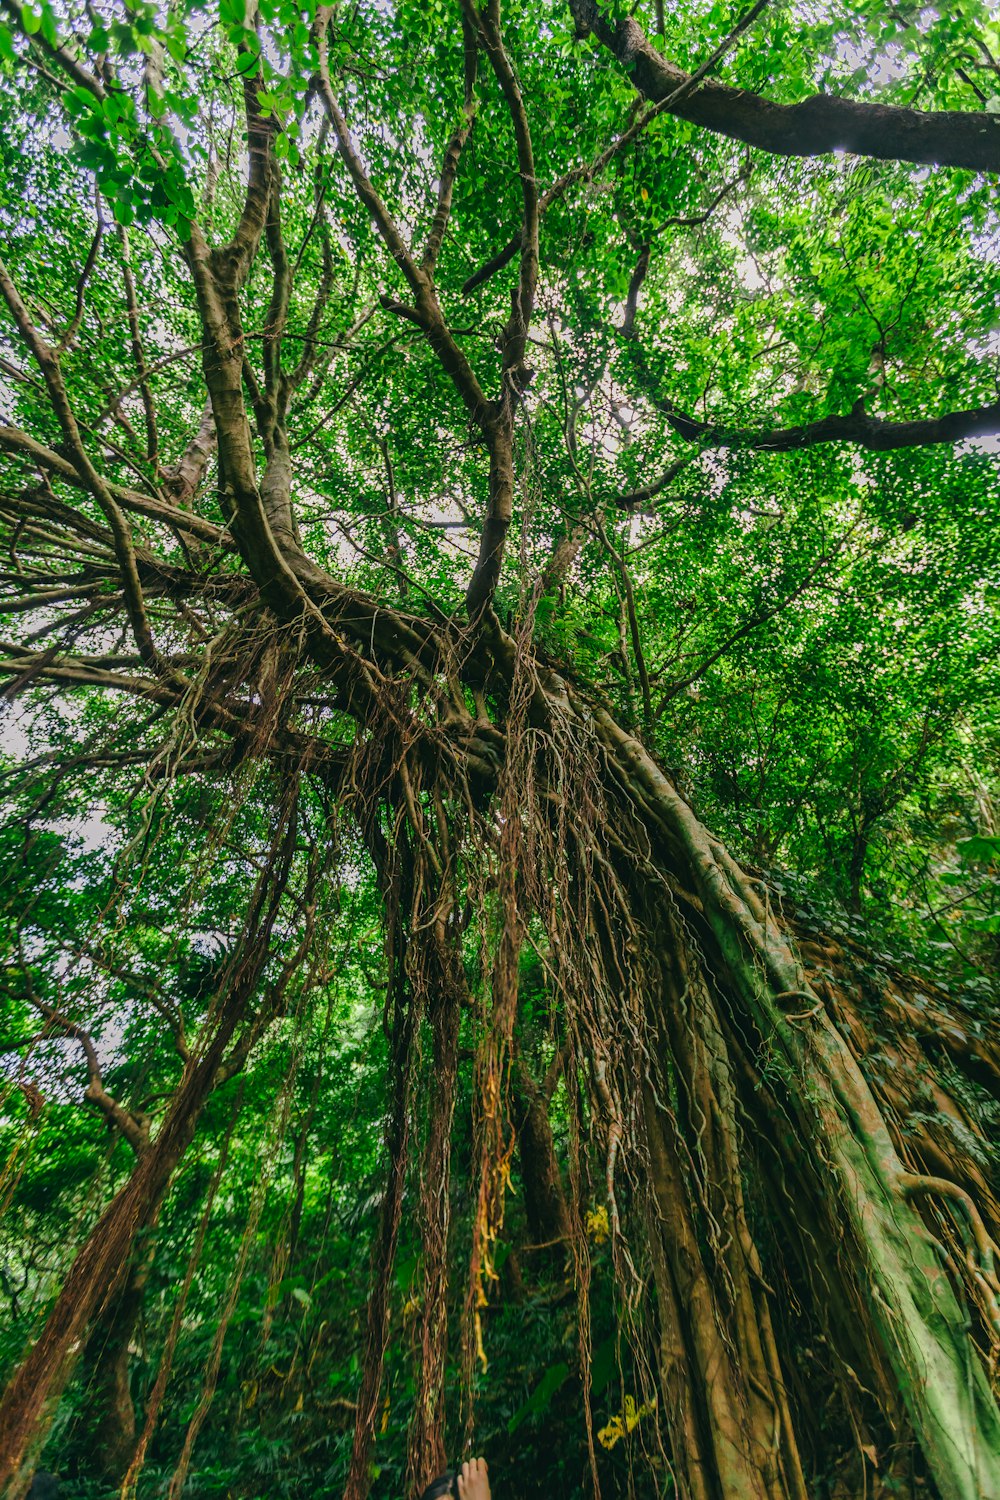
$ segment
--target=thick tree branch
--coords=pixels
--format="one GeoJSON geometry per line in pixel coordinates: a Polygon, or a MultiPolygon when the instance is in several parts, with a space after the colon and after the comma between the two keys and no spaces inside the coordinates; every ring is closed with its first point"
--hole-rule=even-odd
{"type": "MultiPolygon", "coordinates": [[[[948,166],[986,172],[1000,172],[1000,118],[990,113],[926,112],[889,105],[858,102],[820,93],[793,105],[778,104],[753,93],[716,82],[704,82],[694,91],[667,105],[669,112],[714,132],[779,155],[808,157],[840,150],[879,159],[948,166]]],[[[615,56],[637,90],[650,101],[666,101],[689,83],[691,76],[664,58],[651,44],[637,23],[628,16],[612,22],[596,0],[569,0],[580,31],[593,34],[615,56]]]]}
{"type": "MultiPolygon", "coordinates": [[[[107,491],[119,506],[223,548],[228,548],[232,545],[220,528],[188,512],[111,482],[104,481],[107,491]]],[[[90,486],[72,463],[19,429],[10,427],[0,427],[0,449],[20,454],[42,470],[78,489],[90,492],[90,486]]]]}
{"type": "MultiPolygon", "coordinates": [[[[178,506],[186,507],[192,502],[203,480],[209,464],[216,449],[216,433],[211,401],[207,399],[198,428],[176,462],[164,473],[164,488],[178,506]]],[[[218,532],[217,541],[221,543],[225,540],[223,533],[218,532]]],[[[189,524],[185,529],[191,529],[189,524]]]]}
{"type": "Polygon", "coordinates": [[[242,285],[253,261],[266,224],[275,164],[273,150],[273,142],[278,124],[273,116],[265,118],[258,100],[259,69],[244,79],[243,88],[249,159],[249,171],[247,189],[240,220],[231,245],[225,248],[220,257],[231,258],[231,268],[235,285],[242,285]]]}
{"type": "Polygon", "coordinates": [[[910,447],[957,443],[969,438],[992,435],[1000,431],[1000,401],[931,418],[894,421],[868,415],[860,401],[848,415],[833,415],[796,427],[773,429],[742,428],[692,419],[664,402],[655,402],[678,435],[711,448],[741,448],[767,452],[787,452],[828,442],[848,442],[873,451],[892,451],[910,447]]]}
{"type": "Polygon", "coordinates": [[[622,509],[640,510],[665,490],[677,475],[693,461],[692,456],[672,462],[656,479],[634,491],[615,497],[615,504],[622,509]]]}

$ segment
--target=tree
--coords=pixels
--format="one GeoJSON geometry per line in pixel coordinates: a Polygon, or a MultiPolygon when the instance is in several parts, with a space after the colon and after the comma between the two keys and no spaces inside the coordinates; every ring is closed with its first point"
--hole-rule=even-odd
{"type": "MultiPolygon", "coordinates": [[[[128,767],[143,767],[148,802],[121,857],[139,872],[151,819],[175,817],[185,782],[209,796],[201,852],[212,862],[249,768],[261,768],[224,958],[193,1019],[198,1031],[129,1170],[94,1222],[0,1405],[0,1478],[16,1493],[77,1353],[117,1306],[211,1098],[269,1032],[312,951],[324,891],[372,872],[386,934],[386,1158],[346,1496],[368,1493],[406,1183],[419,1155],[423,1358],[409,1439],[414,1494],[443,1463],[454,1117],[463,1029],[472,1067],[471,1234],[461,1326],[462,1365],[471,1388],[516,1137],[554,1190],[541,1082],[524,1071],[526,957],[536,954],[572,1113],[601,1164],[604,1209],[639,1370],[678,1493],[697,1499],[802,1497],[835,1460],[796,1366],[796,1340],[824,1340],[842,1428],[855,1431],[860,1477],[893,1444],[945,1500],[1000,1494],[996,1158],[988,1156],[985,1101],[1000,1082],[996,1021],[896,970],[867,996],[849,943],[821,933],[705,827],[681,789],[724,738],[718,712],[743,672],[804,721],[814,685],[837,708],[782,760],[787,793],[755,853],[813,843],[809,862],[860,911],[875,836],[993,724],[981,662],[997,640],[990,459],[954,444],[998,430],[990,335],[998,271],[987,259],[1000,132],[989,88],[997,39],[986,7],[917,27],[873,7],[860,45],[848,47],[837,18],[800,30],[761,3],[741,19],[696,3],[642,17],[587,3],[536,9],[246,5],[108,8],[3,2],[6,209],[3,482],[6,695],[58,706],[44,746],[16,783],[36,816],[72,786],[120,799],[128,767]],[[926,1074],[943,1048],[961,1083],[936,1082],[946,1125],[926,1124],[926,1074]],[[418,1085],[426,1031],[438,1086],[425,1106],[418,1085]]],[[[219,1370],[228,1303],[169,1493],[179,1495],[219,1370]]],[[[17,908],[12,972],[30,982],[41,927],[17,908]]],[[[578,1191],[553,1211],[569,1225],[582,1308],[586,1243],[578,1191]]],[[[40,994],[34,1008],[86,1050],[87,1027],[40,994]]],[[[719,800],[739,812],[743,754],[719,800]]]]}

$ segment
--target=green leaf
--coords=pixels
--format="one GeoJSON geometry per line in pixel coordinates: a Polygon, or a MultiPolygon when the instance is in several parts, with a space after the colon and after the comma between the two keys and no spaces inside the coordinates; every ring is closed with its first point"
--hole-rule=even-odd
{"type": "Polygon", "coordinates": [[[553,1397],[569,1377],[570,1369],[566,1363],[562,1362],[548,1368],[545,1374],[528,1399],[522,1406],[508,1421],[508,1433],[512,1434],[530,1417],[542,1415],[547,1409],[553,1397]]]}
{"type": "Polygon", "coordinates": [[[594,1351],[591,1361],[591,1388],[593,1396],[600,1396],[618,1371],[618,1339],[613,1335],[607,1339],[594,1351]]]}
{"type": "Polygon", "coordinates": [[[44,3],[41,10],[41,32],[44,39],[53,49],[59,45],[59,37],[54,14],[50,5],[44,3]]]}
{"type": "Polygon", "coordinates": [[[1000,837],[981,835],[977,834],[967,839],[959,841],[956,846],[961,858],[966,862],[973,863],[991,863],[1000,857],[1000,837]]]}

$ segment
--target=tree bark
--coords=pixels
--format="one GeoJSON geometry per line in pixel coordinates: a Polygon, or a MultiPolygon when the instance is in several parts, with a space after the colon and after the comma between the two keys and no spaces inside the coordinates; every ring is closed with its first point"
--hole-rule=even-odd
{"type": "Polygon", "coordinates": [[[457,1080],[461,985],[454,977],[439,987],[430,1011],[433,1069],[429,1079],[429,1127],[423,1155],[421,1194],[421,1235],[423,1266],[423,1281],[418,1358],[417,1392],[409,1437],[407,1492],[416,1497],[446,1468],[445,1406],[448,1341],[449,1247],[452,1131],[457,1080]]]}
{"type": "Polygon", "coordinates": [[[820,93],[793,104],[779,104],[754,93],[707,79],[690,89],[693,77],[662,56],[629,15],[611,21],[596,0],[570,0],[579,28],[593,32],[617,59],[641,95],[658,104],[678,96],[668,111],[714,132],[782,156],[807,157],[841,150],[868,157],[997,172],[1000,168],[1000,124],[991,114],[951,111],[928,112],[875,103],[864,103],[820,93]]]}
{"type": "Polygon", "coordinates": [[[567,1251],[571,1239],[571,1222],[549,1118],[548,1101],[521,1057],[517,1057],[512,1068],[512,1091],[513,1119],[516,1130],[527,1227],[538,1247],[567,1251]]]}
{"type": "MultiPolygon", "coordinates": [[[[806,1161],[821,1170],[831,1233],[849,1232],[853,1275],[864,1299],[867,1317],[943,1500],[970,1500],[1000,1493],[1000,1415],[987,1378],[968,1341],[967,1320],[942,1265],[939,1250],[909,1198],[906,1174],[879,1106],[839,1030],[831,1023],[780,925],[724,848],[705,831],[640,745],[599,710],[598,724],[619,769],[660,835],[661,844],[696,900],[699,923],[712,974],[724,973],[734,1025],[744,1034],[750,1026],[757,1036],[757,1065],[781,1083],[778,1098],[802,1139],[806,1161]]],[[[728,1461],[739,1464],[739,1447],[732,1433],[719,1423],[728,1461]]],[[[666,1173],[670,1158],[661,1153],[661,1169],[666,1173]]]]}
{"type": "MultiPolygon", "coordinates": [[[[131,1383],[131,1346],[142,1316],[145,1292],[152,1267],[152,1247],[137,1249],[137,1259],[131,1266],[123,1285],[105,1310],[96,1317],[89,1333],[83,1361],[88,1401],[84,1421],[90,1452],[89,1468],[112,1484],[120,1483],[133,1457],[137,1434],[131,1383]]],[[[156,1222],[153,1214],[149,1228],[156,1222]]]]}

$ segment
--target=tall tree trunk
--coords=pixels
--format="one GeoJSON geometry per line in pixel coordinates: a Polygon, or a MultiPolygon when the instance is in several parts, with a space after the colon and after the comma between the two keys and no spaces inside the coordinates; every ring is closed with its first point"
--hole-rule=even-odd
{"type": "MultiPolygon", "coordinates": [[[[121,1285],[108,1304],[95,1318],[89,1333],[83,1359],[87,1397],[84,1421],[90,1453],[89,1467],[112,1483],[120,1483],[133,1457],[137,1437],[135,1411],[131,1386],[131,1349],[143,1312],[145,1293],[152,1269],[154,1252],[152,1244],[138,1244],[133,1260],[121,1285]]],[[[158,1215],[158,1208],[150,1215],[147,1228],[153,1229],[158,1215]]]]}
{"type": "Polygon", "coordinates": [[[139,1232],[149,1224],[161,1199],[192,1138],[225,1044],[221,1030],[212,1047],[190,1071],[179,1089],[160,1134],[103,1214],[78,1252],[40,1336],[8,1386],[0,1403],[0,1485],[8,1486],[16,1480],[23,1461],[67,1379],[92,1318],[99,1315],[118,1294],[139,1232]]]}
{"type": "Polygon", "coordinates": [[[429,1128],[423,1156],[421,1194],[421,1235],[423,1266],[423,1286],[418,1359],[417,1391],[409,1438],[407,1493],[417,1496],[447,1467],[445,1433],[445,1385],[448,1342],[449,1241],[452,1131],[457,1077],[461,987],[453,978],[441,985],[430,1008],[433,1068],[430,1079],[429,1128]]]}
{"type": "MultiPolygon", "coordinates": [[[[784,1114],[774,1128],[798,1133],[802,1177],[820,1172],[828,1234],[849,1236],[851,1271],[873,1333],[943,1499],[970,1500],[1000,1493],[1000,1416],[987,1377],[968,1340],[967,1319],[942,1264],[940,1251],[914,1204],[927,1187],[901,1160],[877,1100],[838,1028],[833,1024],[774,914],[721,844],[706,832],[639,743],[598,709],[598,725],[616,772],[639,807],[665,862],[665,875],[687,900],[697,941],[675,940],[674,947],[699,954],[705,989],[726,1004],[734,1030],[751,1043],[753,1069],[767,1077],[784,1114]]],[[[734,1414],[747,1404],[720,1353],[717,1366],[711,1341],[718,1322],[707,1302],[697,1335],[708,1347],[694,1350],[695,1369],[714,1370],[708,1418],[722,1495],[758,1494],[768,1468],[749,1458],[734,1414]]],[[[674,1260],[688,1278],[677,1299],[701,1295],[699,1261],[683,1211],[668,1215],[666,1202],[660,1208],[671,1227],[674,1260]]],[[[649,1135],[655,1178],[676,1188],[678,1166],[671,1154],[671,1118],[658,1101],[649,1135]]],[[[976,1273],[994,1290],[995,1270],[984,1246],[976,1273]]],[[[740,1344],[740,1360],[752,1374],[749,1352],[740,1344]]],[[[766,1326],[758,1329],[762,1350],[768,1343],[766,1326]]],[[[693,1089],[689,1065],[684,1071],[686,1089],[693,1089]]],[[[670,1205],[685,1199],[671,1191],[670,1205]]],[[[731,1189],[733,1172],[722,1179],[731,1189]]]]}
{"type": "Polygon", "coordinates": [[[267,865],[254,889],[242,940],[220,984],[217,1008],[210,1020],[203,1050],[189,1059],[158,1135],[139,1158],[131,1175],[101,1215],[76,1256],[36,1343],[15,1373],[0,1400],[0,1492],[19,1498],[25,1459],[42,1441],[59,1395],[85,1342],[92,1320],[111,1307],[129,1273],[138,1237],[154,1220],[176,1170],[194,1136],[203,1108],[228,1064],[241,1065],[253,1034],[280,1002],[282,982],[273,987],[269,1006],[262,1002],[259,1013],[227,1059],[226,1052],[243,1022],[269,954],[270,937],[288,879],[295,850],[297,777],[286,788],[282,815],[271,843],[267,865]]]}
{"type": "Polygon", "coordinates": [[[523,1058],[517,1055],[511,1072],[513,1119],[516,1132],[527,1227],[537,1246],[548,1248],[569,1247],[571,1235],[571,1221],[555,1147],[546,1096],[530,1072],[523,1058]]]}

